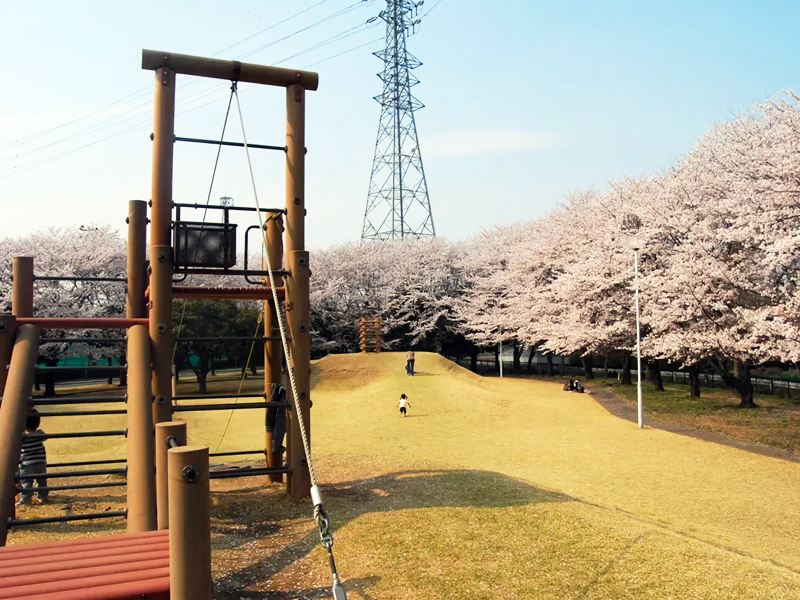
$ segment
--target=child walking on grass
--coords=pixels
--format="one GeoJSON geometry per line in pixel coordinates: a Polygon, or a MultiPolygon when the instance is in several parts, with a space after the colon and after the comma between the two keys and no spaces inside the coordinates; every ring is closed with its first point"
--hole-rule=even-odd
{"type": "Polygon", "coordinates": [[[410,407],[410,403],[408,401],[406,394],[401,394],[399,404],[400,416],[405,417],[406,415],[407,407],[410,407]]]}
{"type": "Polygon", "coordinates": [[[25,431],[23,435],[19,468],[21,475],[34,475],[34,479],[27,478],[20,480],[20,498],[16,505],[32,505],[34,491],[33,486],[35,478],[37,486],[36,494],[38,502],[46,502],[48,498],[48,490],[39,491],[47,486],[46,467],[46,453],[44,445],[44,432],[39,429],[40,423],[40,417],[36,409],[32,408],[26,422],[25,431]]]}

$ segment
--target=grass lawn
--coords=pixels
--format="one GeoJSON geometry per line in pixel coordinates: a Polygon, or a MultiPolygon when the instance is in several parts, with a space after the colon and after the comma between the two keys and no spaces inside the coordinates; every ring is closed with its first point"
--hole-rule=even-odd
{"type": "MultiPolygon", "coordinates": [[[[740,398],[734,390],[711,388],[701,388],[701,398],[690,398],[688,386],[664,382],[664,392],[656,391],[651,383],[643,382],[643,404],[646,414],[650,414],[661,420],[691,427],[730,435],[738,439],[774,447],[790,452],[794,457],[800,459],[800,405],[796,399],[770,395],[755,395],[755,401],[760,407],[756,409],[738,409],[740,398]]],[[[592,382],[595,386],[611,391],[635,406],[637,400],[636,384],[623,387],[615,380],[596,379],[592,382]]]]}
{"type": "MultiPolygon", "coordinates": [[[[626,598],[800,598],[800,540],[793,530],[799,521],[800,465],[652,428],[643,428],[609,414],[588,395],[562,393],[561,383],[519,379],[482,378],[433,354],[417,353],[417,376],[405,376],[403,354],[328,356],[314,366],[312,439],[316,468],[336,530],[336,560],[351,599],[532,598],[613,599],[626,598]],[[409,417],[400,419],[396,406],[401,392],[410,396],[409,417]]],[[[214,481],[213,536],[217,599],[329,598],[330,576],[324,551],[317,544],[308,503],[288,500],[278,486],[264,486],[262,478],[214,481]]],[[[208,444],[213,451],[257,448],[263,441],[263,414],[256,411],[186,414],[191,443],[208,444]]],[[[122,456],[125,443],[55,440],[48,444],[49,460],[122,456]]],[[[97,533],[99,526],[67,524],[12,531],[11,543],[97,533]]],[[[124,427],[124,419],[67,417],[42,424],[47,431],[124,427]]],[[[118,506],[119,498],[80,496],[98,508],[118,506]]],[[[30,514],[63,509],[56,505],[32,508],[30,514]]],[[[647,395],[648,410],[658,411],[647,395]]]]}

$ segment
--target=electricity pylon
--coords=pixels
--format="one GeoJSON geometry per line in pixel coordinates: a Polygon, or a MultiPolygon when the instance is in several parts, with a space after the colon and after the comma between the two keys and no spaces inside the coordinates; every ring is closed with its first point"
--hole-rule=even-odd
{"type": "Polygon", "coordinates": [[[410,237],[436,236],[414,116],[414,112],[424,107],[411,93],[411,87],[420,81],[409,72],[423,64],[406,50],[406,38],[414,32],[421,19],[414,19],[421,3],[410,0],[386,0],[387,8],[378,16],[386,22],[386,48],[373,54],[384,61],[384,68],[378,75],[383,83],[383,93],[375,98],[382,106],[362,233],[362,239],[392,239],[410,237]]]}

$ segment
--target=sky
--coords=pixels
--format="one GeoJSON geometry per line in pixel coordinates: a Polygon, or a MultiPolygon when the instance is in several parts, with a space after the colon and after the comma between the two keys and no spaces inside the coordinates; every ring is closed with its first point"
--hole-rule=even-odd
{"type": "MultiPolygon", "coordinates": [[[[437,235],[462,240],[492,226],[536,218],[555,208],[571,191],[604,188],[609,180],[658,173],[680,158],[713,123],[726,121],[785,89],[799,90],[800,2],[683,0],[527,1],[424,0],[419,28],[406,47],[424,64],[414,72],[421,82],[412,92],[426,107],[416,113],[416,123],[437,235]]],[[[307,246],[315,250],[360,239],[378,125],[381,61],[370,54],[383,47],[383,21],[367,22],[387,6],[384,0],[227,0],[56,1],[0,2],[0,238],[22,236],[36,230],[108,224],[124,231],[128,200],[150,198],[153,72],[140,69],[142,48],[312,70],[320,73],[319,91],[307,92],[306,168],[307,246]]],[[[253,192],[243,149],[223,149],[212,188],[216,147],[175,144],[174,201],[200,204],[229,195],[238,206],[253,206],[253,192]]],[[[178,76],[176,135],[220,139],[229,95],[230,83],[178,76]]],[[[239,92],[248,143],[285,144],[285,91],[241,84],[239,92]]],[[[281,153],[259,152],[252,155],[260,205],[284,205],[284,161],[281,153]]],[[[234,104],[224,139],[241,141],[241,125],[234,104]]]]}

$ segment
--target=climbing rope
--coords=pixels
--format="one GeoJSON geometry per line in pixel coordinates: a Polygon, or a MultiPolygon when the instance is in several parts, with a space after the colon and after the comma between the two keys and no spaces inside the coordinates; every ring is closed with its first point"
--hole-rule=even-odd
{"type": "Polygon", "coordinates": [[[298,400],[298,391],[291,362],[283,310],[277,310],[281,305],[278,298],[269,247],[266,236],[266,230],[261,212],[253,170],[250,156],[236,83],[233,83],[233,94],[236,98],[237,108],[240,121],[243,139],[259,222],[263,237],[263,246],[265,250],[267,269],[273,300],[276,310],[282,345],[286,362],[292,393],[292,398],[298,422],[311,484],[311,496],[314,507],[314,519],[318,526],[321,544],[327,551],[333,579],[333,590],[334,600],[346,600],[345,590],[338,576],[332,550],[333,542],[333,537],[330,531],[330,519],[324,506],[320,489],[317,483],[311,457],[310,446],[298,400]]]}

